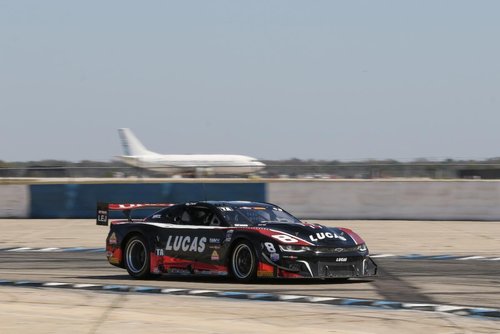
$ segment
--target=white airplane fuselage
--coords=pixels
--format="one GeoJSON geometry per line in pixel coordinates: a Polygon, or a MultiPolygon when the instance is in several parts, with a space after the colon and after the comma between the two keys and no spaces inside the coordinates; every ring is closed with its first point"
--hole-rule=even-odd
{"type": "Polygon", "coordinates": [[[220,175],[235,175],[256,173],[264,168],[265,164],[252,157],[240,155],[210,154],[165,155],[149,151],[140,142],[129,129],[119,129],[120,136],[125,155],[119,156],[122,161],[132,166],[171,175],[187,173],[197,175],[217,174],[220,175]]]}

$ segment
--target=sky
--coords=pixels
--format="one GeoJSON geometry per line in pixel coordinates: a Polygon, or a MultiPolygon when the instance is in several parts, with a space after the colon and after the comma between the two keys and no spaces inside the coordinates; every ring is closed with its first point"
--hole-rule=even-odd
{"type": "Polygon", "coordinates": [[[397,159],[480,159],[500,156],[500,1],[423,0],[365,1],[234,1],[104,1],[0,0],[0,161],[28,161],[48,159],[108,161],[122,153],[117,128],[130,127],[148,149],[167,154],[241,154],[267,160],[292,158],[334,160],[397,159]]]}

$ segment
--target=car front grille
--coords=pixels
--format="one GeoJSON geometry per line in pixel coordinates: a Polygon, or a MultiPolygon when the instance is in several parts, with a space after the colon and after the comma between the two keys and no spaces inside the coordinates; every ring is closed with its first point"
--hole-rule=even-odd
{"type": "Polygon", "coordinates": [[[342,253],[353,252],[357,251],[358,247],[359,246],[345,248],[339,247],[323,247],[319,246],[321,247],[315,247],[314,250],[316,253],[327,254],[335,254],[342,253]]]}
{"type": "Polygon", "coordinates": [[[340,263],[336,262],[318,262],[318,273],[320,277],[354,277],[361,276],[363,271],[362,262],[357,261],[355,262],[340,263]]]}

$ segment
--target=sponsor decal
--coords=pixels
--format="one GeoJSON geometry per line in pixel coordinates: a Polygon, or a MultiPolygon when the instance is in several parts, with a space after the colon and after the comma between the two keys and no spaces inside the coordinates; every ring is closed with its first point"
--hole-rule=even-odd
{"type": "Polygon", "coordinates": [[[347,258],[345,257],[341,257],[343,258],[338,258],[337,257],[336,262],[347,262],[347,258]]]}
{"type": "Polygon", "coordinates": [[[226,242],[230,242],[232,238],[232,236],[234,232],[234,230],[229,230],[226,232],[226,236],[225,240],[226,242]]]}
{"type": "Polygon", "coordinates": [[[168,268],[167,271],[167,273],[172,274],[186,275],[190,275],[191,273],[191,271],[189,270],[177,268],[168,268]]]}
{"type": "Polygon", "coordinates": [[[270,255],[270,259],[275,262],[279,261],[280,255],[277,253],[271,253],[270,255]]]}
{"type": "Polygon", "coordinates": [[[220,238],[209,238],[209,243],[215,244],[219,244],[220,242],[220,238]]]}
{"type": "Polygon", "coordinates": [[[195,252],[202,253],[205,249],[207,238],[202,236],[201,238],[195,237],[191,238],[190,236],[174,236],[170,235],[167,240],[165,248],[166,251],[172,251],[170,250],[177,251],[181,250],[184,252],[195,252]]]}
{"type": "Polygon", "coordinates": [[[100,222],[106,223],[107,221],[107,216],[108,212],[105,210],[98,210],[97,217],[97,221],[100,222]]]}
{"type": "Polygon", "coordinates": [[[273,271],[266,271],[260,270],[257,272],[257,276],[260,277],[273,277],[274,275],[273,271]]]}
{"type": "Polygon", "coordinates": [[[156,248],[158,249],[155,249],[155,254],[158,256],[164,256],[164,250],[160,248],[156,248]]]}
{"type": "Polygon", "coordinates": [[[161,214],[156,214],[152,216],[152,219],[160,219],[161,218],[161,214]]]}
{"type": "Polygon", "coordinates": [[[214,261],[218,261],[220,259],[219,255],[216,250],[214,250],[211,255],[211,260],[214,261]]]}
{"type": "Polygon", "coordinates": [[[232,211],[234,210],[230,207],[220,207],[218,208],[219,210],[224,212],[225,211],[232,211]]]}
{"type": "Polygon", "coordinates": [[[322,240],[326,238],[331,239],[339,239],[343,241],[346,241],[347,239],[341,235],[337,235],[336,233],[326,232],[319,232],[314,235],[310,235],[309,237],[311,241],[315,242],[319,240],[322,240]]]}
{"type": "Polygon", "coordinates": [[[115,232],[113,232],[109,238],[109,243],[110,245],[114,245],[117,244],[117,238],[115,232]]]}
{"type": "Polygon", "coordinates": [[[248,227],[248,224],[234,224],[235,227],[248,227]]]}

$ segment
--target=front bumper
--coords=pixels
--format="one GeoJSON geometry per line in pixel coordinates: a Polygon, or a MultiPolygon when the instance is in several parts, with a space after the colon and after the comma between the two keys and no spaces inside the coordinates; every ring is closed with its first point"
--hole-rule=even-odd
{"type": "MultiPolygon", "coordinates": [[[[358,254],[354,255],[337,256],[333,257],[315,256],[304,257],[306,256],[283,255],[279,262],[274,262],[266,257],[264,259],[268,266],[269,270],[272,268],[274,277],[299,278],[352,278],[371,277],[377,275],[377,264],[367,255],[361,255],[358,254]]],[[[270,273],[261,276],[271,276],[270,273]]]]}
{"type": "Polygon", "coordinates": [[[362,277],[366,277],[375,276],[377,273],[377,264],[368,256],[364,258],[357,261],[348,262],[344,263],[325,261],[318,261],[316,265],[315,264],[316,270],[315,277],[322,278],[341,278],[362,277]]]}

